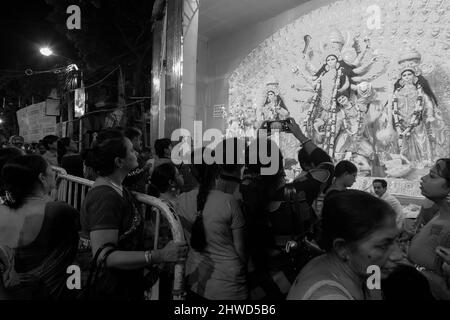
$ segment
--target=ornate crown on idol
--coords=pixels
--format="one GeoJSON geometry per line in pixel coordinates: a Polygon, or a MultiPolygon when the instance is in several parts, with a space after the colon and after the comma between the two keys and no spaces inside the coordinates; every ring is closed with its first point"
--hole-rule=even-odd
{"type": "Polygon", "coordinates": [[[410,70],[414,72],[416,76],[420,75],[421,73],[420,64],[422,59],[422,55],[417,51],[414,49],[410,48],[406,50],[399,56],[398,62],[399,64],[399,76],[401,77],[404,72],[408,70],[410,70]]]}
{"type": "Polygon", "coordinates": [[[345,39],[341,32],[339,30],[335,29],[331,31],[329,35],[329,40],[331,43],[335,43],[340,44],[343,46],[345,43],[345,39]]]}
{"type": "Polygon", "coordinates": [[[324,46],[323,45],[324,62],[330,55],[336,56],[340,61],[342,58],[342,50],[345,44],[345,39],[341,32],[339,30],[335,29],[336,30],[331,30],[329,34],[328,40],[324,46]]]}
{"type": "Polygon", "coordinates": [[[331,56],[333,56],[337,57],[337,60],[342,60],[342,55],[341,51],[335,49],[329,48],[329,49],[325,51],[324,58],[324,62],[326,62],[327,58],[331,56]]]}
{"type": "Polygon", "coordinates": [[[268,94],[270,92],[274,92],[275,95],[279,95],[280,93],[279,87],[279,83],[276,81],[272,81],[268,83],[267,82],[266,89],[266,94],[268,94]]]}

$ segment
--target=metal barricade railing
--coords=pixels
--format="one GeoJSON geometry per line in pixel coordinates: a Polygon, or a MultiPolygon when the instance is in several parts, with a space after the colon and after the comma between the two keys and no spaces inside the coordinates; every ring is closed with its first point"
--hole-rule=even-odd
{"type": "MultiPolygon", "coordinates": [[[[169,224],[173,241],[177,242],[181,242],[185,241],[184,233],[179,219],[174,209],[165,202],[160,199],[140,193],[133,192],[137,200],[142,206],[143,213],[149,207],[156,208],[156,215],[154,249],[158,249],[159,232],[161,219],[161,215],[166,219],[169,224]]],[[[77,209],[80,210],[83,202],[89,189],[93,186],[94,182],[83,178],[72,176],[67,174],[64,169],[53,167],[53,169],[57,174],[57,191],[54,198],[56,200],[65,202],[77,209]]],[[[184,263],[177,263],[174,269],[173,296],[173,300],[183,300],[185,296],[184,281],[184,263]]],[[[157,298],[154,293],[151,298],[157,298]]],[[[151,290],[159,291],[155,287],[151,290]]]]}
{"type": "Polygon", "coordinates": [[[60,174],[67,175],[67,171],[64,169],[60,167],[52,166],[52,170],[58,175],[60,174]]]}
{"type": "MultiPolygon", "coordinates": [[[[177,214],[167,203],[157,198],[139,193],[134,193],[138,201],[142,203],[143,207],[150,206],[158,209],[159,213],[156,214],[155,237],[154,248],[157,249],[159,236],[160,222],[160,216],[162,215],[169,223],[172,235],[173,241],[177,242],[181,242],[185,241],[183,229],[177,214]]],[[[184,263],[177,263],[174,268],[173,298],[175,300],[184,300],[185,295],[184,280],[184,275],[185,267],[184,263]]]]}

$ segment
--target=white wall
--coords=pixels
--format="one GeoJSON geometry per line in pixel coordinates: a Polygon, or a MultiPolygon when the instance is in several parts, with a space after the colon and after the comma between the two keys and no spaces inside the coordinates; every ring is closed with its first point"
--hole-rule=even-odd
{"type": "MultiPolygon", "coordinates": [[[[293,22],[302,16],[325,5],[335,2],[335,0],[313,0],[285,12],[270,19],[248,27],[236,33],[230,34],[214,39],[199,39],[198,48],[197,101],[197,106],[198,110],[204,110],[204,128],[218,128],[223,130],[225,128],[224,119],[212,118],[212,110],[214,105],[223,104],[228,105],[228,82],[227,78],[230,74],[248,54],[262,42],[283,27],[293,22]]],[[[200,35],[203,31],[199,30],[200,35]]]]}
{"type": "MultiPolygon", "coordinates": [[[[195,2],[188,6],[188,2],[194,2],[191,0],[184,0],[184,10],[189,15],[191,20],[187,29],[184,30],[185,33],[183,47],[183,76],[182,83],[183,83],[181,99],[181,128],[187,129],[192,133],[194,128],[193,124],[197,117],[197,99],[196,95],[197,77],[197,56],[198,20],[199,17],[198,10],[193,16],[190,8],[195,7],[195,2]]],[[[187,20],[183,22],[187,25],[187,20]]]]}

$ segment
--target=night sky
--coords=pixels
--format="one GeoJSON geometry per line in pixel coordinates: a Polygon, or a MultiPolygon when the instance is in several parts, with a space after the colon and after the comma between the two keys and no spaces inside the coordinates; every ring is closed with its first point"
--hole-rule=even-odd
{"type": "Polygon", "coordinates": [[[0,32],[1,46],[0,73],[4,70],[23,70],[30,68],[37,70],[42,70],[48,68],[52,68],[55,64],[54,57],[45,57],[39,54],[39,48],[43,45],[51,45],[54,51],[69,57],[74,56],[76,52],[65,36],[57,32],[50,22],[46,18],[52,7],[47,5],[44,0],[14,0],[10,1],[2,1],[2,8],[0,11],[0,32]]]}

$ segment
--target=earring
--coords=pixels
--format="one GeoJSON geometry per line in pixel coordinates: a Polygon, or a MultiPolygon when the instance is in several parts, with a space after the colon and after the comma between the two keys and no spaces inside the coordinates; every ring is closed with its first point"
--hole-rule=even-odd
{"type": "Polygon", "coordinates": [[[448,194],[445,200],[446,200],[447,203],[450,204],[450,194],[448,194]]]}

